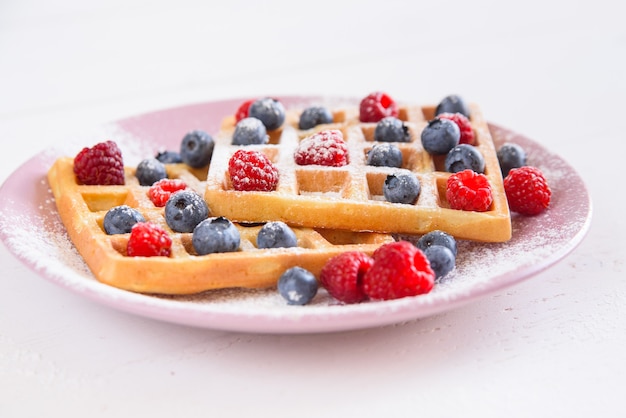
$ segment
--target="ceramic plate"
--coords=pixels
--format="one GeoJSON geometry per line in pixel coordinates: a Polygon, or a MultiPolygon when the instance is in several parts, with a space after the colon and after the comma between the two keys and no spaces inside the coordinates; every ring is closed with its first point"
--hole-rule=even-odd
{"type": "MultiPolygon", "coordinates": [[[[450,310],[518,283],[558,262],[579,244],[588,230],[592,213],[589,193],[582,179],[568,163],[533,140],[494,124],[490,125],[497,146],[505,142],[519,143],[527,151],[529,164],[539,167],[547,177],[553,192],[551,207],[541,215],[533,217],[513,216],[513,239],[507,243],[483,244],[460,241],[456,269],[429,294],[397,300],[346,305],[336,304],[322,289],[308,306],[288,306],[274,289],[262,290],[222,290],[181,297],[165,297],[137,294],[110,287],[96,281],[69,240],[57,212],[46,179],[47,170],[55,159],[62,155],[74,155],[81,149],[106,139],[114,139],[123,151],[126,164],[134,164],[165,149],[177,150],[185,133],[192,129],[203,129],[210,133],[217,133],[222,117],[233,114],[243,99],[229,100],[195,104],[145,114],[115,122],[75,136],[58,148],[42,151],[18,168],[5,182],[0,190],[0,228],[2,240],[16,257],[43,277],[96,302],[130,313],[168,322],[207,328],[244,332],[289,334],[342,331],[386,325],[419,318],[450,310]]],[[[334,105],[355,102],[348,99],[305,97],[279,97],[287,108],[316,103],[334,105]]]]}

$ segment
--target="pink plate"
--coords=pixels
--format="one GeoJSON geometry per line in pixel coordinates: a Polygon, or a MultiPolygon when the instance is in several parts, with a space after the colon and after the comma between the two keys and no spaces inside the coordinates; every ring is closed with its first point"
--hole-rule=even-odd
{"type": "MultiPolygon", "coordinates": [[[[499,126],[490,125],[497,145],[507,142],[518,143],[527,150],[529,164],[539,167],[545,174],[554,193],[550,208],[541,215],[533,217],[513,216],[513,239],[505,244],[482,244],[460,241],[456,269],[429,294],[391,301],[344,305],[335,304],[322,289],[308,306],[288,306],[274,289],[260,290],[223,290],[182,297],[167,297],[137,294],[111,287],[96,281],[70,242],[60,220],[46,180],[47,170],[55,159],[62,155],[74,155],[81,149],[106,139],[114,139],[121,148],[127,165],[135,163],[164,149],[177,150],[184,134],[191,129],[203,129],[210,133],[217,133],[222,117],[234,113],[243,99],[230,100],[196,104],[141,115],[96,128],[94,132],[82,134],[59,148],[46,150],[36,155],[20,167],[5,181],[0,190],[0,234],[8,249],[21,261],[43,277],[81,295],[113,308],[150,318],[191,326],[243,332],[289,334],[343,331],[386,325],[419,318],[450,310],[513,285],[549,267],[569,254],[581,241],[589,228],[592,211],[590,197],[583,181],[569,164],[534,141],[499,126]]],[[[347,99],[308,97],[279,97],[287,108],[316,103],[332,106],[355,101],[347,99]]]]}

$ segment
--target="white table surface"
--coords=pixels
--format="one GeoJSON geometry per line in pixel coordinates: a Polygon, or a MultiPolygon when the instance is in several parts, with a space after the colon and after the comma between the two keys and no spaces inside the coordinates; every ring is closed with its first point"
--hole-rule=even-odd
{"type": "Polygon", "coordinates": [[[490,0],[434,2],[366,1],[266,2],[121,1],[93,2],[0,0],[0,182],[36,153],[64,140],[65,135],[124,117],[188,103],[266,94],[313,94],[357,96],[380,89],[402,99],[428,104],[454,92],[480,103],[487,119],[531,137],[565,158],[585,180],[594,202],[594,217],[587,237],[565,260],[525,282],[449,312],[395,326],[330,334],[293,336],[240,334],[179,326],[127,314],[87,300],[36,275],[0,245],[0,418],[59,415],[67,417],[132,416],[152,417],[193,416],[346,416],[617,417],[626,415],[626,283],[624,279],[624,194],[626,83],[626,30],[623,5],[617,1],[573,2],[527,1],[514,4],[490,0]]]}

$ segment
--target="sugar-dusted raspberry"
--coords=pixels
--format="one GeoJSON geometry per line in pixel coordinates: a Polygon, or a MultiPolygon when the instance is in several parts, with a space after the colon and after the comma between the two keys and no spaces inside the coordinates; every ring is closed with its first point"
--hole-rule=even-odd
{"type": "Polygon", "coordinates": [[[156,207],[161,207],[165,206],[168,200],[172,194],[178,191],[186,189],[187,185],[183,180],[179,179],[172,179],[166,178],[160,180],[156,182],[149,188],[148,192],[148,196],[152,202],[156,207]]]}
{"type": "Polygon", "coordinates": [[[231,157],[228,164],[228,170],[233,188],[238,191],[271,191],[275,190],[279,179],[279,173],[277,168],[266,155],[261,152],[253,150],[238,150],[231,157]]]}
{"type": "Polygon", "coordinates": [[[294,153],[294,158],[297,165],[318,165],[338,167],[349,164],[349,155],[347,146],[343,138],[343,133],[339,130],[325,130],[316,133],[302,140],[294,153]]]}
{"type": "Polygon", "coordinates": [[[245,118],[249,117],[249,111],[250,105],[257,99],[250,99],[241,103],[236,112],[235,115],[236,122],[238,122],[245,118]]]}
{"type": "Polygon", "coordinates": [[[398,117],[398,107],[394,99],[384,92],[373,92],[361,100],[359,109],[360,111],[359,118],[361,122],[378,122],[382,119],[389,116],[398,117]]]}
{"type": "Polygon", "coordinates": [[[436,116],[439,118],[442,118],[450,120],[456,123],[459,128],[460,132],[460,136],[459,143],[464,144],[475,145],[475,134],[469,119],[464,115],[460,113],[442,113],[436,116]]]}
{"type": "Polygon", "coordinates": [[[363,292],[363,277],[373,264],[373,259],[366,254],[358,251],[349,251],[331,258],[323,267],[320,274],[320,282],[330,295],[341,302],[348,303],[357,303],[367,299],[367,295],[363,292]]]}
{"type": "Polygon", "coordinates": [[[133,257],[170,256],[172,241],[166,230],[155,224],[148,222],[138,222],[132,227],[127,247],[127,255],[133,257]]]}
{"type": "Polygon", "coordinates": [[[85,147],[74,157],[74,172],[79,182],[86,185],[123,185],[125,182],[123,160],[121,151],[114,141],[109,140],[97,144],[91,148],[85,147]]]}
{"type": "Polygon", "coordinates": [[[371,267],[363,277],[363,289],[370,299],[377,300],[388,300],[423,294],[430,292],[434,285],[435,275],[425,254],[414,245],[406,241],[399,241],[382,245],[373,253],[373,263],[371,267]]]}
{"type": "Polygon", "coordinates": [[[544,211],[549,206],[551,199],[551,190],[545,177],[539,168],[529,166],[523,166],[523,167],[511,169],[504,180],[504,186],[510,210],[525,215],[536,215],[544,211]]]}
{"type": "Polygon", "coordinates": [[[446,197],[452,209],[483,212],[489,209],[493,201],[493,196],[490,184],[488,179],[484,174],[478,173],[470,169],[467,169],[453,174],[448,178],[446,192],[446,197]]]}

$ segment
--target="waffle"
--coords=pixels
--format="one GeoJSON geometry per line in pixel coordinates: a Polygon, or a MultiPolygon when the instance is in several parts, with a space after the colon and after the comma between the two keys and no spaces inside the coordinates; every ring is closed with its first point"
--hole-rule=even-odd
{"type": "Polygon", "coordinates": [[[213,212],[237,221],[265,222],[271,220],[281,220],[291,225],[310,227],[406,234],[421,234],[437,229],[450,233],[457,238],[486,242],[505,242],[511,238],[511,221],[496,151],[488,126],[478,105],[472,103],[470,121],[476,137],[476,146],[482,154],[486,164],[485,173],[491,184],[494,200],[489,210],[482,212],[463,211],[451,209],[445,196],[446,182],[451,173],[443,171],[445,156],[432,156],[422,148],[420,135],[428,120],[434,118],[435,106],[400,106],[398,117],[406,122],[412,139],[407,143],[397,143],[403,154],[403,168],[414,172],[420,181],[421,191],[417,202],[412,205],[385,202],[383,196],[383,184],[388,174],[398,169],[383,167],[375,167],[366,165],[366,154],[373,145],[375,123],[361,123],[358,119],[358,108],[335,109],[333,124],[320,125],[306,132],[297,128],[298,110],[290,110],[282,127],[270,133],[269,144],[245,146],[263,152],[272,160],[280,174],[280,181],[275,192],[236,191],[232,188],[228,175],[228,159],[240,146],[230,145],[235,124],[234,117],[227,117],[222,122],[220,132],[215,136],[216,144],[208,175],[205,199],[213,212]],[[301,139],[323,129],[341,129],[349,150],[350,163],[344,167],[298,166],[294,161],[293,154],[301,139]]]}
{"type": "MultiPolygon", "coordinates": [[[[63,157],[55,161],[48,173],[48,179],[60,217],[66,228],[70,238],[94,275],[101,282],[130,291],[157,294],[191,294],[218,288],[260,288],[274,286],[282,273],[290,267],[299,266],[307,269],[317,276],[325,262],[331,257],[345,251],[356,250],[372,253],[381,244],[394,240],[387,234],[331,230],[303,227],[293,227],[299,242],[297,248],[269,249],[259,249],[255,247],[256,238],[260,225],[235,224],[241,234],[240,250],[236,252],[204,255],[195,254],[191,243],[192,233],[176,233],[166,225],[163,208],[156,208],[147,196],[148,187],[140,186],[131,167],[125,167],[125,186],[91,186],[78,184],[73,171],[73,158],[63,157]],[[156,223],[168,231],[172,240],[171,257],[130,257],[125,255],[129,234],[107,235],[103,228],[103,219],[108,209],[123,204],[139,209],[147,221],[156,223]]],[[[183,164],[167,164],[168,178],[181,178],[190,187],[200,193],[205,190],[207,169],[193,169],[183,164]]]]}

